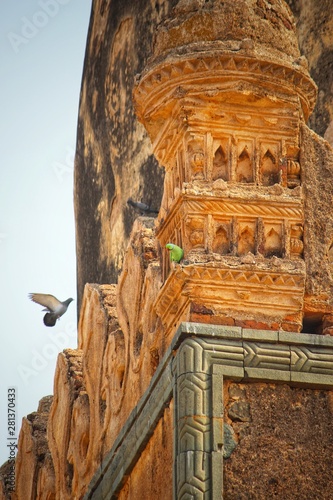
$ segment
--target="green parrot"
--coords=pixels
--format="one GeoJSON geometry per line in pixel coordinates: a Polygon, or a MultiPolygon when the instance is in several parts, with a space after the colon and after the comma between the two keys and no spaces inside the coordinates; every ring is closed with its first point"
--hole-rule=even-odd
{"type": "Polygon", "coordinates": [[[165,244],[167,249],[170,250],[170,261],[173,262],[178,262],[178,264],[183,257],[184,255],[184,253],[183,249],[176,245],[172,243],[165,244]]]}

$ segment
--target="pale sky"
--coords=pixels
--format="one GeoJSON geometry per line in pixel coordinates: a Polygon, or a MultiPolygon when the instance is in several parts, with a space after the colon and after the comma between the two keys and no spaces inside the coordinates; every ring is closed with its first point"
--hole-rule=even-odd
{"type": "Polygon", "coordinates": [[[19,430],[23,416],[35,411],[42,396],[53,394],[53,380],[57,355],[66,347],[76,348],[77,342],[75,232],[73,202],[73,163],[75,148],[79,97],[87,33],[92,0],[8,0],[0,3],[0,86],[1,133],[0,138],[0,312],[0,333],[1,337],[0,368],[0,465],[8,459],[7,388],[16,387],[16,423],[19,430]],[[53,328],[44,327],[42,307],[28,300],[28,292],[51,293],[61,300],[72,297],[76,300],[71,303],[67,312],[53,328]]]}

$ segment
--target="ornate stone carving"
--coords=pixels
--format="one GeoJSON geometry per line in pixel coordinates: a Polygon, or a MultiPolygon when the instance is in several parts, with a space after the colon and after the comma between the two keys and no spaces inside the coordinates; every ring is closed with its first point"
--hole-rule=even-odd
{"type": "MultiPolygon", "coordinates": [[[[281,38],[275,40],[274,56],[267,52],[266,41],[262,44],[260,34],[254,38],[250,27],[251,37],[245,37],[250,43],[241,43],[228,39],[228,29],[222,42],[220,30],[226,28],[225,7],[213,1],[192,10],[186,7],[184,17],[166,20],[163,28],[157,34],[154,54],[137,82],[134,93],[138,117],[144,123],[152,140],[155,155],[167,171],[165,186],[167,193],[157,227],[157,236],[163,250],[167,242],[172,241],[185,249],[185,259],[192,263],[201,261],[203,254],[217,266],[215,255],[231,259],[235,256],[245,259],[248,253],[266,259],[279,258],[285,261],[303,259],[303,210],[299,156],[300,146],[300,126],[302,117],[307,117],[313,108],[316,95],[316,88],[300,59],[290,59],[291,46],[281,48],[281,38]],[[212,40],[200,39],[202,19],[209,19],[212,27],[212,40]],[[190,42],[192,36],[198,36],[197,45],[190,42]],[[219,28],[214,24],[217,18],[222,22],[219,28]],[[177,174],[172,174],[176,164],[177,174]],[[169,43],[178,51],[173,52],[169,43]]],[[[294,311],[295,302],[290,301],[293,329],[300,331],[303,306],[305,267],[303,267],[303,279],[297,292],[298,313],[294,311]]],[[[230,306],[230,291],[225,298],[215,296],[214,306],[205,304],[217,321],[223,321],[220,314],[230,306]]],[[[252,310],[263,310],[258,296],[247,290],[239,290],[234,282],[234,295],[245,299],[252,304],[252,310]]],[[[182,301],[182,311],[178,317],[188,314],[185,310],[194,298],[188,290],[195,290],[196,286],[187,276],[187,301],[182,301]]],[[[177,272],[164,262],[162,279],[166,282],[168,274],[177,272]]],[[[267,329],[277,318],[268,319],[275,308],[270,308],[264,313],[267,329]]],[[[235,312],[236,303],[230,315],[236,321],[240,311],[235,312]]],[[[266,268],[267,279],[272,281],[270,269],[266,268]]],[[[284,274],[294,274],[289,270],[285,269],[284,274]]]]}
{"type": "MultiPolygon", "coordinates": [[[[207,310],[223,324],[229,323],[229,318],[233,317],[233,324],[240,324],[250,315],[255,303],[257,317],[272,327],[295,331],[300,327],[301,318],[300,313],[303,297],[304,275],[301,261],[298,268],[291,264],[284,268],[283,260],[279,261],[280,269],[274,271],[271,262],[266,269],[263,265],[262,258],[258,260],[253,256],[254,264],[241,264],[241,259],[237,257],[232,258],[221,256],[215,261],[207,261],[207,256],[201,254],[196,256],[196,262],[192,264],[184,264],[172,272],[169,276],[157,298],[154,306],[164,326],[166,336],[171,335],[174,325],[191,318],[190,303],[203,304],[207,310]],[[241,265],[243,270],[236,269],[241,265]]],[[[205,321],[215,321],[206,316],[205,321]]]]}
{"type": "Polygon", "coordinates": [[[213,156],[212,173],[211,177],[213,182],[219,179],[226,181],[230,180],[230,176],[229,143],[228,139],[215,140],[213,147],[213,156]]]}
{"type": "Polygon", "coordinates": [[[298,257],[303,255],[303,247],[304,249],[303,240],[303,228],[301,224],[295,224],[291,226],[290,245],[290,250],[291,254],[298,257]]]}
{"type": "Polygon", "coordinates": [[[193,217],[187,219],[186,224],[186,231],[185,229],[186,239],[189,241],[188,250],[195,249],[204,249],[205,235],[205,218],[197,218],[193,217]]]}
{"type": "Polygon", "coordinates": [[[232,251],[231,244],[231,229],[232,221],[216,220],[212,219],[213,224],[212,233],[212,252],[222,255],[227,255],[232,251]]]}
{"type": "Polygon", "coordinates": [[[244,78],[252,81],[258,79],[264,75],[266,84],[268,88],[279,86],[286,94],[293,95],[296,89],[300,96],[304,111],[307,115],[310,109],[314,107],[316,96],[316,89],[311,79],[305,73],[301,74],[297,69],[282,66],[275,62],[270,64],[256,59],[228,54],[223,54],[218,55],[206,52],[203,59],[185,57],[187,60],[173,61],[172,65],[165,63],[146,72],[135,91],[136,95],[136,100],[141,105],[137,109],[140,117],[149,115],[154,108],[153,103],[156,99],[156,93],[167,92],[181,81],[184,89],[187,84],[206,79],[208,73],[210,78],[208,85],[214,89],[214,83],[218,82],[222,86],[231,81],[231,74],[237,71],[244,78]],[[175,74],[176,79],[172,80],[175,74]]]}
{"type": "Polygon", "coordinates": [[[202,141],[194,139],[188,142],[187,149],[187,153],[189,169],[189,178],[194,180],[197,179],[204,179],[205,173],[204,171],[205,167],[205,157],[204,153],[203,144],[199,144],[202,141]]]}

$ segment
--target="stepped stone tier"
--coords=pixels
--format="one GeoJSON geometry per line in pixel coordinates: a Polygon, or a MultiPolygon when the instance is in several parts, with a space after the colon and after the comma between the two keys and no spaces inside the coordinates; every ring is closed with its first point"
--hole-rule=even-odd
{"type": "Polygon", "coordinates": [[[154,154],[166,170],[164,192],[156,233],[162,249],[169,240],[184,248],[185,258],[183,263],[170,271],[167,254],[164,250],[163,273],[164,286],[157,301],[157,310],[167,331],[172,331],[175,321],[198,319],[213,323],[257,326],[298,332],[302,330],[306,271],[304,263],[304,198],[302,189],[301,140],[301,127],[313,109],[316,97],[316,87],[309,75],[306,61],[299,52],[289,9],[283,2],[277,2],[268,9],[260,9],[257,2],[212,1],[202,2],[185,0],[178,3],[172,14],[158,29],[153,54],[137,83],[134,95],[139,119],[145,124],[152,141],[154,154]]]}
{"type": "MultiPolygon", "coordinates": [[[[85,284],[78,328],[78,349],[66,349],[58,356],[53,396],[42,401],[37,412],[24,419],[16,462],[18,476],[12,500],[29,498],[102,500],[175,499],[231,500],[237,498],[330,498],[333,490],[331,459],[333,451],[332,401],[333,375],[333,220],[332,211],[333,149],[305,125],[316,101],[316,87],[308,73],[306,60],[300,55],[292,15],[283,0],[190,0],[149,2],[139,1],[145,15],[153,6],[160,19],[151,55],[133,84],[136,113],[150,135],[155,156],[165,171],[164,193],[158,218],[138,217],[133,225],[117,284],[85,284]],[[184,260],[171,264],[165,245],[171,241],[184,248],[184,260]]],[[[105,14],[110,8],[114,37],[113,65],[105,89],[119,71],[120,57],[114,55],[126,50],[120,41],[133,42],[137,3],[94,1],[90,51],[98,61],[106,23],[105,14]]],[[[106,93],[107,109],[119,98],[119,109],[124,105],[124,97],[106,93]]],[[[84,146],[92,156],[91,137],[89,116],[84,146]]],[[[100,96],[92,91],[92,109],[100,110],[100,96]]],[[[91,218],[107,213],[106,204],[100,203],[91,218]]],[[[103,181],[90,164],[92,181],[103,181]]],[[[128,87],[127,65],[120,70],[128,87]]],[[[84,105],[91,89],[84,85],[84,105]]],[[[87,251],[80,238],[79,253],[87,251]]],[[[6,484],[2,480],[0,492],[5,495],[6,484]]],[[[125,149],[131,139],[124,132],[125,149]]],[[[78,210],[78,224],[86,225],[78,210]]],[[[122,145],[118,135],[116,153],[122,145]]],[[[119,214],[120,201],[113,200],[119,214]]],[[[119,124],[119,112],[112,117],[119,124]]],[[[105,222],[103,236],[109,231],[105,222]]],[[[81,183],[85,176],[77,172],[81,183]]]]}

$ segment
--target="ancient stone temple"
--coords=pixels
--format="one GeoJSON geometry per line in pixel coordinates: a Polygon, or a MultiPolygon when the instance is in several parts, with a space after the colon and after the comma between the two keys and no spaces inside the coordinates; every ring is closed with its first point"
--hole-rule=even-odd
{"type": "MultiPolygon", "coordinates": [[[[26,420],[20,437],[15,498],[80,499],[259,499],[332,498],[333,485],[331,459],[333,451],[332,413],[333,409],[333,216],[332,211],[333,149],[305,125],[316,103],[317,90],[298,47],[293,18],[284,0],[181,0],[165,11],[156,30],[151,53],[132,85],[136,115],[149,134],[154,155],[165,172],[162,203],[157,217],[138,217],[134,222],[117,284],[85,284],[78,331],[78,349],[60,352],[56,370],[53,400],[44,400],[36,417],[26,420]],[[171,262],[166,243],[176,244],[185,251],[181,262],[171,262]]],[[[131,22],[126,16],[116,33],[127,33],[131,22]]]]}

